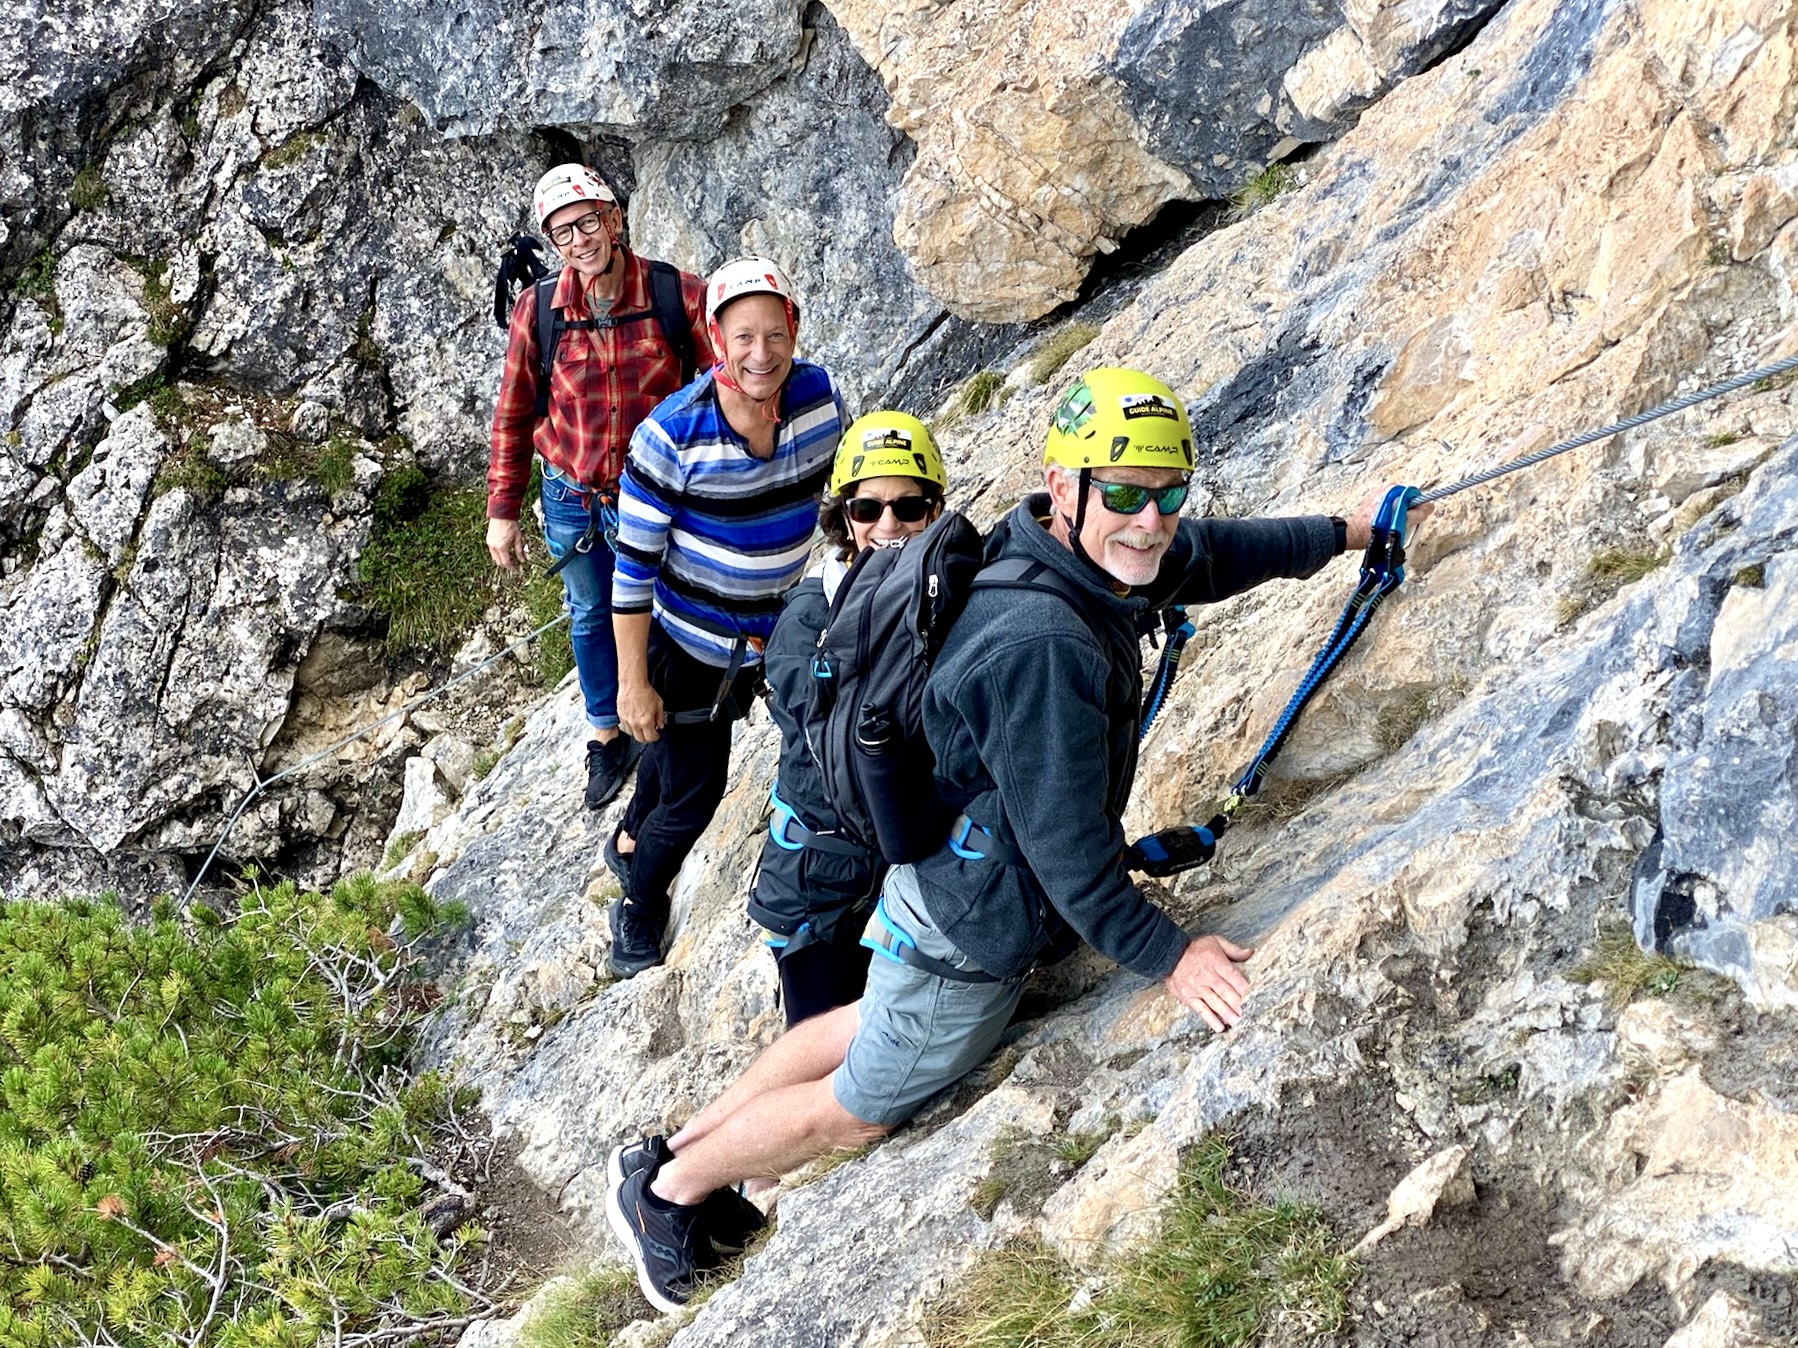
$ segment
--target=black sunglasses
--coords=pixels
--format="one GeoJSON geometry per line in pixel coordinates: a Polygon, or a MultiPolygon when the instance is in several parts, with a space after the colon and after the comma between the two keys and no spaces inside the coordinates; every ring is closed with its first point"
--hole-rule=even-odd
{"type": "Polygon", "coordinates": [[[557,246],[566,246],[573,240],[577,228],[582,235],[591,236],[599,232],[602,226],[602,215],[596,210],[581,216],[574,221],[553,227],[547,231],[549,239],[557,246]]]}
{"type": "Polygon", "coordinates": [[[845,512],[850,520],[856,524],[869,525],[877,523],[889,508],[898,522],[908,524],[921,522],[929,515],[933,502],[923,495],[909,495],[891,500],[875,497],[852,497],[843,502],[845,512]]]}
{"type": "Polygon", "coordinates": [[[1161,488],[1151,488],[1134,484],[1093,481],[1091,485],[1097,490],[1106,509],[1114,513],[1133,515],[1139,513],[1150,500],[1154,500],[1158,513],[1163,516],[1175,514],[1180,510],[1189,493],[1189,484],[1184,482],[1161,488]]]}

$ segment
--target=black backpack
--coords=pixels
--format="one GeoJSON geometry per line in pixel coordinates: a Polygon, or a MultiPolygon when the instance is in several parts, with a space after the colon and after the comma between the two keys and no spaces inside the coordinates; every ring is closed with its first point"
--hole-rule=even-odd
{"type": "Polygon", "coordinates": [[[864,551],[838,588],[814,655],[812,696],[801,717],[806,739],[823,781],[823,790],[845,834],[896,864],[921,860],[943,846],[955,813],[935,792],[934,759],[921,727],[925,681],[949,631],[974,588],[1044,589],[1062,596],[1090,623],[1085,599],[1073,585],[1044,564],[1017,557],[987,563],[980,534],[963,515],[949,511],[902,547],[864,551]]]}
{"type": "Polygon", "coordinates": [[[541,245],[528,235],[515,236],[503,252],[495,276],[494,319],[502,329],[508,328],[515,286],[532,285],[535,291],[535,322],[538,345],[536,417],[547,416],[551,370],[562,331],[603,329],[654,318],[680,364],[682,386],[691,381],[696,371],[696,352],[681,292],[680,271],[667,262],[647,259],[652,308],[635,313],[606,315],[597,319],[568,321],[551,305],[558,274],[550,272],[540,257],[541,245]]]}

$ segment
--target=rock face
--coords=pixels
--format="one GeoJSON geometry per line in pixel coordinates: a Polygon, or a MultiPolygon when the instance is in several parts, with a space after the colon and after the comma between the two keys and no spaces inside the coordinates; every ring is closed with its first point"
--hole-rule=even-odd
{"type": "Polygon", "coordinates": [[[1334,139],[1360,111],[1404,77],[1430,66],[1500,7],[1501,0],[1349,0],[1285,0],[1271,5],[1229,0],[1168,0],[1135,10],[1117,39],[1111,71],[1126,90],[1127,104],[1157,156],[1184,169],[1206,195],[1225,197],[1270,161],[1283,158],[1299,145],[1334,139]]]}
{"type": "Polygon", "coordinates": [[[924,286],[962,316],[994,323],[1035,318],[1074,296],[1094,254],[1112,249],[1123,232],[1146,221],[1187,186],[1184,175],[1142,150],[1115,88],[1102,78],[1102,54],[1125,17],[1126,6],[1055,3],[1025,8],[982,0],[906,9],[841,0],[832,10],[886,83],[892,103],[887,119],[917,142],[917,155],[906,174],[903,203],[893,222],[894,237],[924,286]]]}
{"type": "Polygon", "coordinates": [[[1793,588],[1798,579],[1790,551],[1768,553],[1763,540],[1791,527],[1791,520],[1772,515],[1744,522],[1744,545],[1736,556],[1726,549],[1702,585],[1719,603],[1711,624],[1690,623],[1676,637],[1701,644],[1676,647],[1687,664],[1668,703],[1678,746],[1667,765],[1661,788],[1661,837],[1644,855],[1633,894],[1638,939],[1734,977],[1755,1001],[1791,1006],[1798,997],[1798,914],[1792,908],[1798,890],[1798,859],[1776,842],[1798,826],[1798,751],[1793,676],[1798,640],[1793,624],[1793,588]]]}
{"type": "MultiPolygon", "coordinates": [[[[75,868],[139,894],[176,883],[242,789],[407,702],[432,676],[389,677],[349,583],[383,474],[412,462],[467,477],[477,468],[500,343],[485,318],[491,248],[519,225],[524,186],[567,147],[521,129],[629,131],[639,240],[694,266],[746,246],[791,251],[808,286],[807,333],[867,396],[968,335],[940,314],[1038,315],[1077,291],[1090,259],[1173,199],[1217,193],[1267,156],[1356,124],[1308,161],[1296,191],[1196,242],[1107,317],[1077,362],[1145,367],[1190,400],[1203,453],[1194,504],[1218,513],[1346,510],[1389,480],[1442,483],[1769,359],[1798,315],[1798,23],[1790,0],[1531,0],[1478,4],[1004,6],[987,0],[882,12],[845,1],[832,12],[768,11],[768,49],[673,40],[711,12],[675,10],[571,56],[575,14],[610,35],[625,12],[488,10],[447,24],[421,10],[190,7],[8,15],[0,125],[0,891],[59,892],[75,868]],[[349,445],[349,481],[290,466],[330,442],[349,445]],[[562,69],[619,70],[616,84],[557,93],[562,69]]],[[[870,1154],[782,1192],[774,1238],[677,1333],[679,1345],[900,1344],[978,1253],[1030,1238],[1082,1263],[1149,1236],[1184,1149],[1218,1127],[1237,1137],[1241,1183],[1318,1202],[1345,1239],[1398,1219],[1367,1256],[1348,1342],[1577,1342],[1604,1323],[1626,1344],[1792,1337],[1796,970],[1790,851],[1798,449],[1792,387],[1775,383],[1450,499],[1411,541],[1408,583],[1307,713],[1263,799],[1244,808],[1217,863],[1158,892],[1180,920],[1257,944],[1246,1021],[1214,1038],[1156,988],[1085,955],[1044,973],[996,1058],[870,1154]],[[1620,1008],[1587,962],[1597,928],[1634,919],[1641,939],[1728,976],[1620,1008]],[[1047,1150],[1069,1131],[1105,1134],[1100,1150],[974,1210],[1003,1136],[1047,1150]],[[1444,1180],[1424,1224],[1408,1175],[1444,1180]]],[[[738,731],[732,789],[678,884],[669,963],[623,984],[605,981],[608,812],[579,808],[581,708],[568,686],[533,709],[514,748],[483,777],[456,718],[411,716],[259,802],[241,826],[244,851],[332,874],[346,846],[379,852],[411,787],[393,861],[476,918],[442,953],[445,992],[428,1051],[480,1088],[487,1113],[601,1257],[615,1258],[601,1213],[607,1149],[638,1128],[681,1121],[732,1077],[781,1024],[770,961],[742,912],[776,747],[760,712],[738,731]]],[[[1266,729],[1340,605],[1351,565],[1270,586],[1207,610],[1143,757],[1130,830],[1204,817],[1266,729]]],[[[1016,372],[1002,408],[940,427],[958,503],[988,522],[1034,483],[1051,390],[1016,372]]]]}
{"type": "MultiPolygon", "coordinates": [[[[1390,1216],[1387,1195],[1434,1156],[1472,1184],[1369,1250],[1349,1342],[1571,1342],[1603,1318],[1622,1343],[1709,1342],[1723,1329],[1790,1336],[1794,1120],[1787,826],[1791,672],[1787,588],[1798,551],[1798,428],[1789,387],[1775,384],[1453,497],[1412,538],[1408,583],[1306,715],[1262,801],[1246,806],[1215,864],[1160,891],[1183,921],[1257,945],[1246,1020],[1213,1038],[1157,989],[1086,956],[1048,973],[996,1059],[870,1154],[781,1193],[775,1237],[675,1335],[675,1344],[915,1343],[918,1319],[979,1252],[1031,1237],[1080,1262],[1150,1235],[1183,1148],[1220,1126],[1237,1137],[1243,1182],[1318,1202],[1348,1242],[1390,1216]],[[1675,952],[1733,978],[1618,1010],[1586,964],[1596,928],[1629,921],[1632,888],[1675,952]],[[1086,1129],[1112,1133],[1091,1160],[978,1214],[969,1203],[1003,1135],[1048,1143],[1086,1129]]],[[[1516,1],[1438,68],[1400,84],[1309,166],[1302,189],[1194,245],[1110,320],[1079,362],[1140,364],[1192,399],[1203,445],[1200,497],[1216,512],[1335,510],[1391,480],[1441,484],[1771,358],[1798,311],[1794,216],[1780,201],[1797,36],[1790,5],[1516,1]]],[[[579,770],[562,746],[578,708],[568,694],[535,713],[519,748],[427,835],[435,892],[469,903],[478,921],[445,965],[458,990],[433,1033],[434,1060],[458,1064],[601,1258],[617,1258],[600,1212],[606,1149],[635,1129],[681,1121],[778,1028],[771,969],[741,911],[774,749],[765,721],[739,730],[734,788],[679,883],[669,964],[623,984],[603,982],[606,816],[582,820],[561,781],[579,770]]],[[[1271,585],[1206,611],[1141,763],[1130,831],[1205,816],[1275,715],[1341,603],[1352,567],[1338,562],[1313,582],[1271,585]]],[[[1005,407],[943,431],[957,501],[988,521],[1030,484],[1052,391],[1019,379],[1005,407]]]]}
{"type": "MultiPolygon", "coordinates": [[[[499,341],[487,318],[489,249],[512,227],[512,187],[531,172],[523,138],[447,142],[424,128],[416,112],[376,92],[318,36],[303,5],[246,14],[229,7],[185,6],[176,22],[142,8],[43,15],[43,27],[0,34],[0,63],[12,62],[0,130],[30,151],[7,165],[31,176],[30,192],[0,192],[11,277],[0,335],[0,723],[7,789],[0,801],[0,839],[75,850],[103,881],[117,848],[203,853],[289,719],[297,667],[320,632],[368,624],[353,596],[356,555],[368,537],[368,499],[386,467],[415,460],[448,475],[481,465],[499,341]],[[342,447],[356,481],[327,489],[309,468],[328,438],[342,447]],[[85,126],[79,183],[67,148],[32,131],[40,120],[85,126]]],[[[237,855],[267,855],[340,839],[361,785],[349,777],[318,781],[268,801],[245,821],[237,855]]],[[[0,886],[70,875],[8,850],[0,886]]]]}
{"type": "Polygon", "coordinates": [[[1271,161],[1341,133],[1367,105],[1407,76],[1427,68],[1498,8],[1499,0],[1359,0],[1173,0],[1145,5],[1052,2],[1024,7],[1004,0],[968,0],[903,8],[841,0],[831,6],[893,97],[888,119],[918,142],[893,234],[924,286],[959,315],[993,323],[1035,319],[1075,297],[1095,255],[1111,252],[1128,231],[1149,221],[1172,199],[1226,198],[1271,161]]]}
{"type": "Polygon", "coordinates": [[[772,86],[735,109],[727,123],[709,140],[653,138],[638,141],[633,155],[638,188],[629,205],[632,236],[646,253],[674,260],[703,274],[730,258],[750,253],[772,256],[786,264],[802,299],[801,345],[806,354],[831,368],[852,404],[866,407],[896,380],[928,364],[929,351],[959,325],[917,282],[891,238],[903,174],[913,155],[913,146],[883,119],[889,99],[823,5],[808,7],[803,52],[772,86]]]}
{"type": "Polygon", "coordinates": [[[357,66],[391,92],[405,96],[439,127],[468,134],[549,126],[640,135],[703,139],[717,132],[729,111],[771,82],[800,50],[799,6],[792,0],[747,0],[726,10],[699,0],[683,0],[648,13],[642,7],[599,0],[554,7],[500,0],[454,12],[411,0],[372,6],[352,0],[318,0],[313,12],[322,33],[343,38],[357,66]]]}

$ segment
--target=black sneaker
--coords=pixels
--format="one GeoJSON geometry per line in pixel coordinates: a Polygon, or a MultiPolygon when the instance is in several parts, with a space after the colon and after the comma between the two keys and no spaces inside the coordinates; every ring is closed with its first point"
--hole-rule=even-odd
{"type": "Polygon", "coordinates": [[[653,1306],[667,1313],[682,1308],[692,1294],[701,1272],[696,1255],[696,1223],[701,1207],[671,1203],[653,1196],[649,1186],[659,1165],[625,1172],[622,1182],[609,1185],[607,1207],[611,1227],[633,1259],[640,1289],[653,1306]]]}
{"type": "Polygon", "coordinates": [[[726,1187],[713,1191],[699,1206],[698,1227],[719,1259],[741,1254],[759,1232],[767,1226],[768,1219],[758,1207],[734,1187],[726,1187]]]}
{"type": "MultiPolygon", "coordinates": [[[[767,1225],[768,1219],[756,1205],[734,1188],[727,1187],[712,1192],[700,1205],[696,1227],[712,1255],[708,1260],[704,1247],[696,1251],[696,1266],[703,1271],[717,1266],[725,1258],[742,1253],[757,1233],[767,1225]]],[[[621,1187],[628,1176],[644,1169],[652,1173],[671,1158],[664,1136],[657,1134],[615,1147],[609,1158],[608,1173],[611,1188],[621,1187]]]]}
{"type": "Polygon", "coordinates": [[[614,1189],[622,1185],[628,1176],[640,1170],[647,1169],[653,1171],[673,1158],[663,1135],[654,1134],[615,1147],[610,1154],[608,1162],[608,1175],[609,1187],[614,1189]]]}
{"type": "Polygon", "coordinates": [[[631,885],[631,859],[618,849],[618,840],[623,831],[623,825],[619,825],[611,834],[603,849],[604,862],[618,880],[622,893],[629,894],[631,885]]]}
{"type": "Polygon", "coordinates": [[[609,742],[590,740],[587,747],[587,782],[584,799],[587,810],[598,810],[615,798],[641,755],[642,745],[622,732],[609,742]]]}
{"type": "Polygon", "coordinates": [[[661,936],[641,914],[641,905],[622,897],[611,903],[609,913],[612,942],[607,958],[608,968],[615,977],[628,978],[662,963],[661,936]]]}

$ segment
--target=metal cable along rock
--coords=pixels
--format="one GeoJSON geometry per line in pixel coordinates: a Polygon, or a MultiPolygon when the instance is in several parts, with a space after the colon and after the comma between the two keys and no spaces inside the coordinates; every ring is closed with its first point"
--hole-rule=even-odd
{"type": "MultiPolygon", "coordinates": [[[[1798,355],[1794,355],[1671,400],[1638,414],[1580,434],[1552,446],[1428,492],[1397,485],[1388,490],[1377,515],[1357,586],[1334,628],[1254,757],[1236,778],[1229,793],[1205,828],[1183,825],[1142,838],[1130,847],[1130,867],[1158,877],[1175,874],[1209,860],[1220,837],[1244,802],[1254,795],[1293,730],[1303,709],[1361,636],[1381,602],[1402,583],[1408,509],[1416,505],[1436,502],[1557,456],[1797,369],[1798,355]]],[[[1166,702],[1185,642],[1171,638],[1143,709],[1143,736],[1166,702]]],[[[1190,623],[1179,629],[1190,635],[1190,623]]]]}
{"type": "Polygon", "coordinates": [[[486,659],[392,711],[358,729],[337,742],[265,779],[258,779],[230,817],[223,831],[183,895],[182,906],[188,903],[248,806],[271,786],[365,737],[388,722],[406,716],[418,707],[479,674],[560,624],[569,621],[565,611],[486,659]]]}

